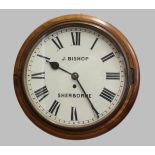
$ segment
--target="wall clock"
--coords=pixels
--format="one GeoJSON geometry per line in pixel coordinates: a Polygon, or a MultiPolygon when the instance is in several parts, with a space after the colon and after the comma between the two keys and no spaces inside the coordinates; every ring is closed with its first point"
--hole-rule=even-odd
{"type": "Polygon", "coordinates": [[[136,98],[138,91],[140,78],[139,71],[139,67],[137,59],[133,49],[124,35],[112,25],[106,22],[100,20],[95,17],[79,14],[74,14],[72,15],[66,15],[50,20],[37,28],[31,34],[26,40],[21,48],[16,61],[14,72],[14,85],[17,98],[23,110],[33,123],[35,123],[38,127],[51,134],[62,138],[73,139],[84,139],[97,136],[107,132],[121,122],[128,113],[132,107],[136,98]]]}

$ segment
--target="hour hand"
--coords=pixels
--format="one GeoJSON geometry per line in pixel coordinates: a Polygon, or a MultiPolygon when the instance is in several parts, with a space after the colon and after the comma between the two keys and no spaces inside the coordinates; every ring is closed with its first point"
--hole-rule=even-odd
{"type": "Polygon", "coordinates": [[[67,74],[71,75],[73,74],[64,69],[60,67],[60,66],[58,62],[53,62],[47,61],[50,65],[52,69],[56,70],[59,69],[66,73],[69,73],[67,74]]]}
{"type": "Polygon", "coordinates": [[[50,65],[52,68],[52,69],[56,70],[59,69],[59,63],[57,62],[50,62],[48,61],[50,65]]]}

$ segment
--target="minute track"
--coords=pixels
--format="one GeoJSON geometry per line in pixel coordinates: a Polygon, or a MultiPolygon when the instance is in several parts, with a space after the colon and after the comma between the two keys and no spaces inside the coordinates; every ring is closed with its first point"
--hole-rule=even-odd
{"type": "MultiPolygon", "coordinates": [[[[108,86],[111,82],[114,84],[119,85],[119,80],[113,80],[113,73],[121,72],[121,77],[122,84],[121,92],[124,86],[124,78],[122,78],[124,71],[122,73],[118,68],[117,64],[115,64],[117,71],[113,67],[113,62],[115,63],[117,61],[118,57],[117,53],[109,45],[110,43],[108,42],[109,51],[113,51],[116,57],[112,58],[110,52],[104,53],[101,49],[101,42],[104,41],[101,36],[97,35],[94,33],[89,32],[89,36],[93,35],[90,41],[86,39],[85,33],[87,33],[87,29],[86,31],[75,29],[65,31],[64,30],[60,31],[56,34],[50,35],[42,42],[42,46],[38,46],[37,52],[33,56],[28,64],[31,65],[29,73],[29,82],[32,87],[32,92],[38,89],[38,86],[42,87],[41,83],[46,85],[50,93],[49,97],[45,97],[38,103],[44,108],[45,112],[45,118],[57,125],[71,126],[72,128],[88,126],[95,123],[99,121],[109,113],[109,109],[107,109],[109,104],[106,100],[99,96],[103,87],[97,86],[94,85],[98,84],[103,85],[107,88],[109,88],[108,86]],[[80,46],[76,45],[73,45],[72,37],[71,36],[71,32],[75,32],[81,32],[80,46]],[[57,42],[56,37],[57,35],[62,44],[64,48],[59,49],[51,40],[53,37],[57,42]],[[70,61],[67,57],[88,57],[87,61],[78,61],[74,60],[70,61]],[[59,94],[81,94],[84,96],[73,97],[69,97],[65,95],[61,97],[59,94]],[[104,56],[106,60],[103,65],[101,60],[99,60],[104,56]],[[36,80],[30,77],[33,72],[33,77],[41,80],[36,80]],[[61,105],[59,105],[53,101],[60,101],[61,105]],[[102,69],[102,77],[98,74],[102,69]],[[44,73],[42,74],[40,73],[45,72],[46,76],[44,80],[44,73]],[[106,68],[111,64],[111,69],[106,68]],[[68,33],[66,38],[64,37],[65,33],[68,33]],[[94,55],[98,56],[94,60],[94,55]],[[106,55],[110,53],[110,57],[106,55]],[[89,93],[89,95],[85,95],[85,93],[89,93]],[[106,109],[107,113],[103,113],[106,109]],[[72,86],[75,84],[76,88],[72,86]],[[105,67],[105,71],[103,70],[105,67]]],[[[39,101],[41,97],[38,98],[32,94],[34,101],[39,101]]],[[[111,103],[113,108],[118,100],[111,103]]],[[[74,40],[76,43],[76,37],[75,33],[74,34],[74,40]]],[[[120,92],[117,97],[118,99],[120,96],[120,92]]],[[[119,78],[119,74],[118,76],[114,78],[119,78]]]]}

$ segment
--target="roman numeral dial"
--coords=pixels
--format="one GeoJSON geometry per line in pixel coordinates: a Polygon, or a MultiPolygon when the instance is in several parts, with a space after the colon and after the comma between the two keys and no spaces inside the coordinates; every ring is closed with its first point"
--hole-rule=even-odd
{"type": "Polygon", "coordinates": [[[39,40],[32,46],[25,61],[25,65],[23,77],[24,91],[35,110],[48,122],[52,125],[58,126],[63,128],[80,129],[98,124],[102,120],[103,120],[109,116],[121,101],[126,91],[128,76],[124,73],[128,73],[126,62],[124,60],[125,57],[121,55],[121,50],[118,50],[116,44],[114,44],[112,39],[97,31],[97,27],[93,29],[92,25],[87,27],[86,24],[80,23],[76,25],[72,24],[69,27],[70,21],[68,24],[62,25],[54,29],[48,31],[48,34],[41,35],[39,40]]]}
{"type": "Polygon", "coordinates": [[[100,96],[110,102],[112,102],[112,101],[114,98],[116,94],[106,88],[104,88],[101,93],[100,96]]]}
{"type": "Polygon", "coordinates": [[[43,100],[45,97],[49,95],[49,93],[46,86],[44,86],[40,88],[34,92],[36,96],[39,100],[39,102],[43,100]]]}

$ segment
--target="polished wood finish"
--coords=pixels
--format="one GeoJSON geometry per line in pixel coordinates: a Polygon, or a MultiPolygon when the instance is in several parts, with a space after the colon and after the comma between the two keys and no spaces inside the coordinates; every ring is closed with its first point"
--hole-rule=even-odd
{"type": "Polygon", "coordinates": [[[134,51],[132,47],[124,35],[112,25],[106,22],[100,20],[95,17],[85,15],[81,14],[75,14],[71,15],[67,15],[63,16],[50,20],[39,27],[33,32],[31,34],[26,40],[21,48],[16,60],[14,71],[14,86],[17,98],[22,108],[25,113],[30,119],[30,120],[43,130],[51,134],[62,138],[71,139],[83,139],[95,137],[107,132],[108,131],[113,128],[124,119],[132,107],[136,99],[139,87],[140,77],[140,73],[137,58],[134,51]],[[43,118],[34,110],[29,101],[24,90],[23,81],[23,70],[28,54],[32,48],[39,38],[58,27],[64,26],[64,24],[71,25],[76,25],[83,24],[87,27],[93,27],[106,35],[114,41],[117,45],[119,49],[123,54],[128,62],[128,77],[129,81],[125,96],[117,110],[110,115],[107,119],[102,122],[91,127],[75,129],[63,128],[48,122],[43,118]]]}

